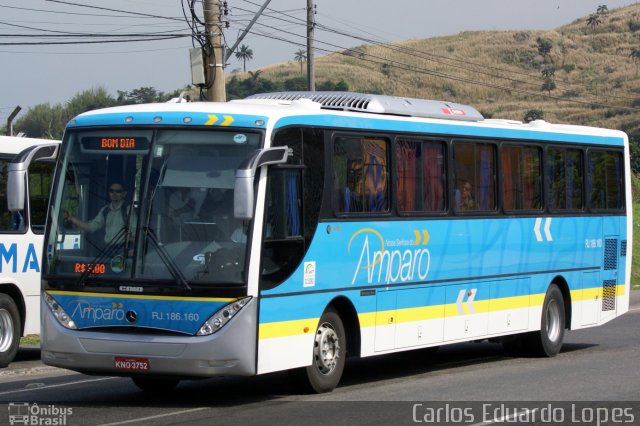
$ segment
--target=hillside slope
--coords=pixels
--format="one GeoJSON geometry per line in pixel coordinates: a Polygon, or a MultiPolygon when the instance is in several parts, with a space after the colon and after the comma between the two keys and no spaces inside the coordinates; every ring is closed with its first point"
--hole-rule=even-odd
{"type": "MultiPolygon", "coordinates": [[[[420,98],[445,100],[473,105],[487,117],[521,120],[529,109],[540,109],[548,121],[616,128],[632,133],[640,131],[640,56],[635,62],[631,54],[634,49],[640,49],[640,5],[632,5],[599,15],[600,25],[588,26],[586,16],[553,31],[497,31],[465,32],[451,36],[407,41],[390,45],[363,45],[347,51],[338,52],[316,59],[316,82],[346,80],[350,90],[420,98]],[[554,90],[544,90],[543,71],[553,71],[554,90]],[[552,42],[549,54],[540,54],[538,38],[552,42]]],[[[262,68],[262,77],[279,81],[301,76],[299,64],[291,62],[262,68]]]]}

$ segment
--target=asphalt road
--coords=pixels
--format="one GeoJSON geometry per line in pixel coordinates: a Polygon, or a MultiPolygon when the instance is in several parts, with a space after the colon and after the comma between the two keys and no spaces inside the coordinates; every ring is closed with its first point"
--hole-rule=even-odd
{"type": "Polygon", "coordinates": [[[171,424],[303,424],[307,425],[376,424],[412,424],[421,423],[485,425],[494,424],[640,424],[640,300],[640,291],[634,291],[629,313],[601,327],[567,332],[562,353],[553,359],[515,358],[506,356],[500,345],[487,342],[461,344],[442,347],[438,352],[416,351],[349,361],[340,387],[326,395],[301,395],[284,372],[249,378],[222,378],[182,382],[174,392],[152,395],[142,393],[128,378],[92,377],[44,366],[39,362],[39,348],[22,348],[18,358],[9,368],[0,371],[0,424],[63,424],[68,425],[171,424]]]}

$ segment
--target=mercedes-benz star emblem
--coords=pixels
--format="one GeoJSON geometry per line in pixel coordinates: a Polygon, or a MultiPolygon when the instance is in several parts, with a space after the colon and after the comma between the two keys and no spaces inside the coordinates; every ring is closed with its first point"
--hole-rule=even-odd
{"type": "Polygon", "coordinates": [[[135,311],[134,311],[131,310],[126,312],[125,317],[128,322],[132,323],[136,322],[137,318],[137,315],[135,311]]]}

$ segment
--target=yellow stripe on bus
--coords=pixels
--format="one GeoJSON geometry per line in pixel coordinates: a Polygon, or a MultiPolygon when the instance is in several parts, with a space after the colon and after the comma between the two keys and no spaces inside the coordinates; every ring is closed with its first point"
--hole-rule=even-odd
{"type": "MultiPolygon", "coordinates": [[[[385,325],[392,323],[401,323],[450,317],[459,316],[457,304],[438,305],[374,312],[363,313],[358,315],[360,329],[364,328],[385,325]]],[[[473,308],[476,313],[484,313],[541,306],[544,304],[545,293],[526,295],[477,301],[473,301],[473,308]]],[[[260,339],[266,339],[299,335],[315,332],[319,319],[315,318],[298,320],[264,323],[259,326],[260,339]]],[[[601,286],[587,289],[571,291],[572,302],[591,299],[597,296],[602,298],[603,290],[601,286]]],[[[615,287],[616,296],[622,296],[625,292],[625,284],[620,284],[615,287]]],[[[463,302],[464,315],[470,313],[467,302],[463,302]]]]}
{"type": "Polygon", "coordinates": [[[259,329],[259,339],[266,339],[299,335],[308,334],[314,334],[318,325],[319,318],[309,318],[307,319],[297,320],[266,323],[260,324],[259,329]]]}

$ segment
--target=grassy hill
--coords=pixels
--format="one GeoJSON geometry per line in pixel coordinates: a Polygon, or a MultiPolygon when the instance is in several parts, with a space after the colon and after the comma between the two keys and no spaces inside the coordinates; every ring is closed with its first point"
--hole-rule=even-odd
{"type": "MultiPolygon", "coordinates": [[[[316,58],[316,82],[345,80],[350,90],[421,98],[445,100],[473,105],[487,117],[522,120],[527,110],[540,109],[547,121],[615,128],[634,133],[640,130],[640,94],[640,79],[639,66],[630,55],[633,49],[640,49],[640,5],[630,5],[599,16],[601,23],[594,27],[587,26],[587,16],[553,31],[495,31],[465,32],[451,36],[401,42],[390,45],[366,45],[316,58]],[[544,68],[555,70],[553,80],[556,88],[548,91],[542,89],[545,79],[542,74],[544,68]],[[540,54],[538,38],[552,42],[549,54],[540,54]]],[[[263,68],[261,76],[270,80],[281,81],[301,76],[299,63],[292,62],[263,68]]]]}

